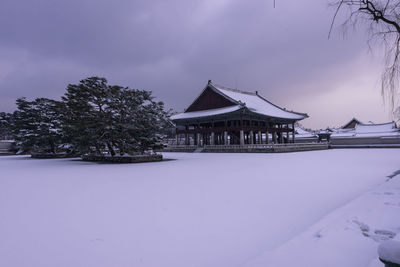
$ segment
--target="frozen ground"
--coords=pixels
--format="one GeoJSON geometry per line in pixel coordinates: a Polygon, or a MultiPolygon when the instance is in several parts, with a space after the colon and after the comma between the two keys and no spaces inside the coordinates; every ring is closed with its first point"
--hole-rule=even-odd
{"type": "Polygon", "coordinates": [[[177,160],[152,163],[117,165],[96,164],[67,159],[36,160],[25,157],[0,157],[0,266],[36,267],[84,267],[120,266],[173,267],[334,266],[381,266],[376,260],[376,246],[383,240],[394,237],[400,230],[400,174],[389,180],[387,176],[400,169],[400,149],[344,149],[282,154],[201,154],[165,153],[163,157],[177,160]]]}

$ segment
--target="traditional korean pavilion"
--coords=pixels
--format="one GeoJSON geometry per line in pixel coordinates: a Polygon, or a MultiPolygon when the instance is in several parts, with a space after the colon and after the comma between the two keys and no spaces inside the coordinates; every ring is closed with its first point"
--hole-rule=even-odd
{"type": "Polygon", "coordinates": [[[192,145],[198,146],[207,145],[236,145],[257,144],[280,143],[290,143],[295,141],[295,122],[308,117],[307,114],[290,111],[280,107],[270,102],[258,94],[258,92],[248,92],[224,87],[209,81],[201,93],[187,109],[182,113],[174,115],[170,118],[176,125],[177,144],[192,145]]]}

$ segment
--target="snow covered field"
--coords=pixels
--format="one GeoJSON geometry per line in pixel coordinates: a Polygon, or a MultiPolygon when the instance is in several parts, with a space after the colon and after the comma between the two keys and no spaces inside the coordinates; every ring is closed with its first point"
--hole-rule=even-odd
{"type": "Polygon", "coordinates": [[[387,176],[400,169],[400,149],[344,149],[280,154],[205,154],[165,153],[163,157],[175,160],[152,163],[113,165],[90,163],[67,159],[38,160],[22,156],[0,156],[0,266],[36,267],[71,266],[99,267],[103,266],[188,267],[318,266],[383,266],[376,262],[376,246],[383,240],[394,237],[400,230],[400,174],[389,180],[387,176]]]}

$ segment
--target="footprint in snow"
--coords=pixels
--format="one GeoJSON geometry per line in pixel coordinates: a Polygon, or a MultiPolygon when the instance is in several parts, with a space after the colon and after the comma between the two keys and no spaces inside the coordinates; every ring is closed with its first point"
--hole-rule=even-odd
{"type": "Polygon", "coordinates": [[[398,207],[400,207],[400,203],[394,203],[388,202],[384,202],[384,205],[398,207]]]}
{"type": "Polygon", "coordinates": [[[377,229],[373,232],[377,235],[381,236],[383,238],[389,239],[393,239],[396,235],[396,233],[391,231],[382,229],[383,230],[379,229],[377,229]]]}
{"type": "Polygon", "coordinates": [[[386,176],[390,179],[391,179],[397,175],[399,175],[400,174],[400,170],[398,170],[392,173],[393,174],[386,176]]]}
{"type": "Polygon", "coordinates": [[[321,233],[322,229],[321,229],[315,233],[314,236],[315,238],[319,239],[323,237],[321,233]]]}
{"type": "Polygon", "coordinates": [[[363,235],[368,236],[367,232],[369,232],[370,228],[368,225],[355,219],[352,221],[359,226],[360,230],[361,230],[363,235]]]}
{"type": "Polygon", "coordinates": [[[396,233],[392,231],[383,229],[376,229],[372,232],[370,231],[370,227],[366,224],[357,220],[358,219],[354,219],[353,222],[358,225],[361,231],[361,234],[366,237],[370,238],[375,241],[378,242],[380,242],[392,239],[396,236],[396,233]]]}
{"type": "Polygon", "coordinates": [[[105,240],[101,238],[94,238],[89,240],[92,242],[102,242],[105,240]]]}
{"type": "Polygon", "coordinates": [[[394,195],[394,193],[390,192],[384,192],[385,195],[394,195]]]}
{"type": "Polygon", "coordinates": [[[379,242],[386,241],[392,239],[396,236],[396,233],[388,230],[384,230],[379,229],[375,230],[373,235],[372,235],[369,237],[375,241],[381,243],[379,242]]]}

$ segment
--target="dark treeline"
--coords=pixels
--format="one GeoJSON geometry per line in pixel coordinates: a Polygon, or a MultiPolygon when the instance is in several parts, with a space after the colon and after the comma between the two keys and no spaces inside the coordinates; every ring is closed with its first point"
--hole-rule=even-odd
{"type": "Polygon", "coordinates": [[[12,139],[12,132],[13,118],[13,114],[2,112],[0,112],[0,140],[5,140],[12,139]]]}
{"type": "Polygon", "coordinates": [[[162,102],[156,102],[150,91],[134,89],[108,84],[106,78],[91,77],[81,81],[77,84],[71,84],[67,86],[66,92],[60,101],[44,98],[38,98],[32,101],[20,98],[16,101],[17,109],[13,114],[5,113],[0,113],[0,137],[14,139],[19,149],[26,152],[43,153],[98,154],[108,153],[112,156],[139,153],[160,147],[163,136],[163,131],[169,124],[168,115],[162,102]]]}

